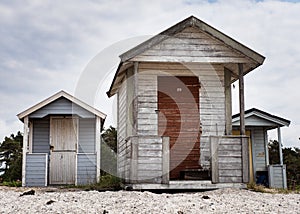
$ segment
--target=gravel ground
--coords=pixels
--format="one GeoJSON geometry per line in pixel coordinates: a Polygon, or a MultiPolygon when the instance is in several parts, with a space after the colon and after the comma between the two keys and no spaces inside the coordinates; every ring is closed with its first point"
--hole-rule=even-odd
{"type": "Polygon", "coordinates": [[[276,194],[252,192],[248,190],[230,189],[222,189],[211,191],[192,193],[186,193],[166,194],[168,193],[157,194],[149,192],[123,191],[112,192],[110,191],[105,192],[89,191],[75,191],[56,189],[34,189],[36,194],[32,195],[19,196],[24,192],[31,189],[17,188],[0,187],[0,213],[172,213],[176,214],[189,213],[300,213],[300,194],[276,194]]]}

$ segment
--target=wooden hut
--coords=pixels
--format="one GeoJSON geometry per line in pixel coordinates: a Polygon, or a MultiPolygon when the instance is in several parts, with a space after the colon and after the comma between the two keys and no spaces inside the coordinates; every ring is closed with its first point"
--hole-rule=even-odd
{"type": "MultiPolygon", "coordinates": [[[[246,134],[249,138],[249,154],[250,162],[249,160],[250,170],[250,180],[257,183],[267,185],[274,188],[287,188],[286,171],[286,166],[283,162],[283,158],[281,146],[282,142],[281,131],[281,127],[289,126],[290,122],[289,120],[279,117],[258,109],[253,108],[245,111],[245,118],[246,134]],[[268,131],[273,129],[277,129],[277,133],[279,145],[279,151],[280,163],[275,165],[269,165],[268,146],[268,131]]],[[[233,115],[233,119],[232,123],[235,134],[239,134],[240,117],[239,113],[235,115],[233,115]]]]}
{"type": "Polygon", "coordinates": [[[210,188],[247,183],[249,179],[248,141],[245,135],[244,116],[244,76],[263,63],[264,57],[195,17],[191,16],[128,51],[120,56],[121,60],[108,93],[109,97],[117,94],[118,106],[118,172],[127,184],[131,184],[136,189],[175,188],[210,188]],[[239,84],[241,123],[241,136],[232,136],[232,118],[231,83],[239,79],[239,84]]]}
{"type": "Polygon", "coordinates": [[[46,186],[50,185],[81,184],[93,183],[100,177],[100,134],[106,115],[92,107],[63,91],[61,91],[17,115],[24,124],[23,152],[22,181],[22,186],[46,186]]]}

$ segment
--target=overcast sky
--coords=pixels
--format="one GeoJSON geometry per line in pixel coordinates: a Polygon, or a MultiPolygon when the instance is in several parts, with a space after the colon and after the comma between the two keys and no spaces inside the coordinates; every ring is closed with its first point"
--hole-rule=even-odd
{"type": "MultiPolygon", "coordinates": [[[[295,146],[300,147],[300,74],[300,2],[296,0],[267,0],[263,1],[247,0],[191,0],[139,1],[129,0],[111,1],[91,0],[87,1],[71,0],[60,1],[56,0],[31,0],[25,1],[1,0],[0,5],[0,137],[0,142],[7,136],[23,129],[22,123],[17,119],[16,114],[59,91],[64,90],[79,97],[108,115],[105,127],[115,123],[114,115],[111,109],[115,98],[108,99],[105,94],[108,89],[119,59],[117,56],[134,44],[143,40],[150,35],[154,35],[188,17],[193,15],[213,26],[219,30],[258,52],[266,57],[265,63],[245,77],[246,91],[246,109],[254,107],[282,117],[292,121],[290,128],[282,128],[283,143],[286,147],[295,146]],[[83,89],[89,87],[96,92],[89,94],[83,93],[83,89]]],[[[237,113],[239,101],[235,98],[233,110],[237,113]]],[[[270,138],[274,139],[274,133],[270,133],[270,138]]],[[[237,88],[232,92],[237,95],[237,88]]]]}

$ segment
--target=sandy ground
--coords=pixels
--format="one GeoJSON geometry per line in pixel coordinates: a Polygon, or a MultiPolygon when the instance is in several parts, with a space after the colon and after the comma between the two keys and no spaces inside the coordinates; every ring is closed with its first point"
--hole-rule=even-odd
{"type": "Polygon", "coordinates": [[[172,213],[176,214],[189,213],[300,213],[300,194],[276,194],[252,192],[248,190],[230,189],[223,189],[211,191],[192,193],[157,194],[149,192],[123,191],[112,192],[82,191],[76,191],[52,189],[35,189],[35,194],[20,197],[20,194],[31,189],[17,188],[0,187],[0,213],[172,213]]]}

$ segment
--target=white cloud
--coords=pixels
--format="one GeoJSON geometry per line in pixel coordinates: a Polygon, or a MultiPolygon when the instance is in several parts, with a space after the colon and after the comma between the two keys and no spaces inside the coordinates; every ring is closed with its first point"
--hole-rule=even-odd
{"type": "MultiPolygon", "coordinates": [[[[264,65],[260,68],[246,76],[246,104],[248,108],[253,106],[292,120],[291,127],[283,130],[283,135],[291,146],[296,137],[300,122],[299,106],[298,102],[300,98],[299,91],[300,48],[297,41],[300,36],[300,3],[294,3],[279,1],[261,1],[247,0],[243,1],[229,0],[209,1],[178,1],[170,0],[162,1],[154,0],[150,2],[125,0],[121,1],[49,1],[27,0],[22,4],[16,1],[0,2],[0,80],[1,130],[0,137],[16,132],[20,127],[15,124],[17,113],[62,89],[74,93],[80,76],[92,58],[105,48],[119,41],[136,36],[156,34],[185,18],[194,15],[211,25],[267,57],[264,65]]],[[[111,106],[99,104],[103,98],[103,103],[108,102],[103,90],[101,86],[95,104],[106,110],[111,106]]],[[[110,84],[106,80],[105,85],[110,84]]]]}

